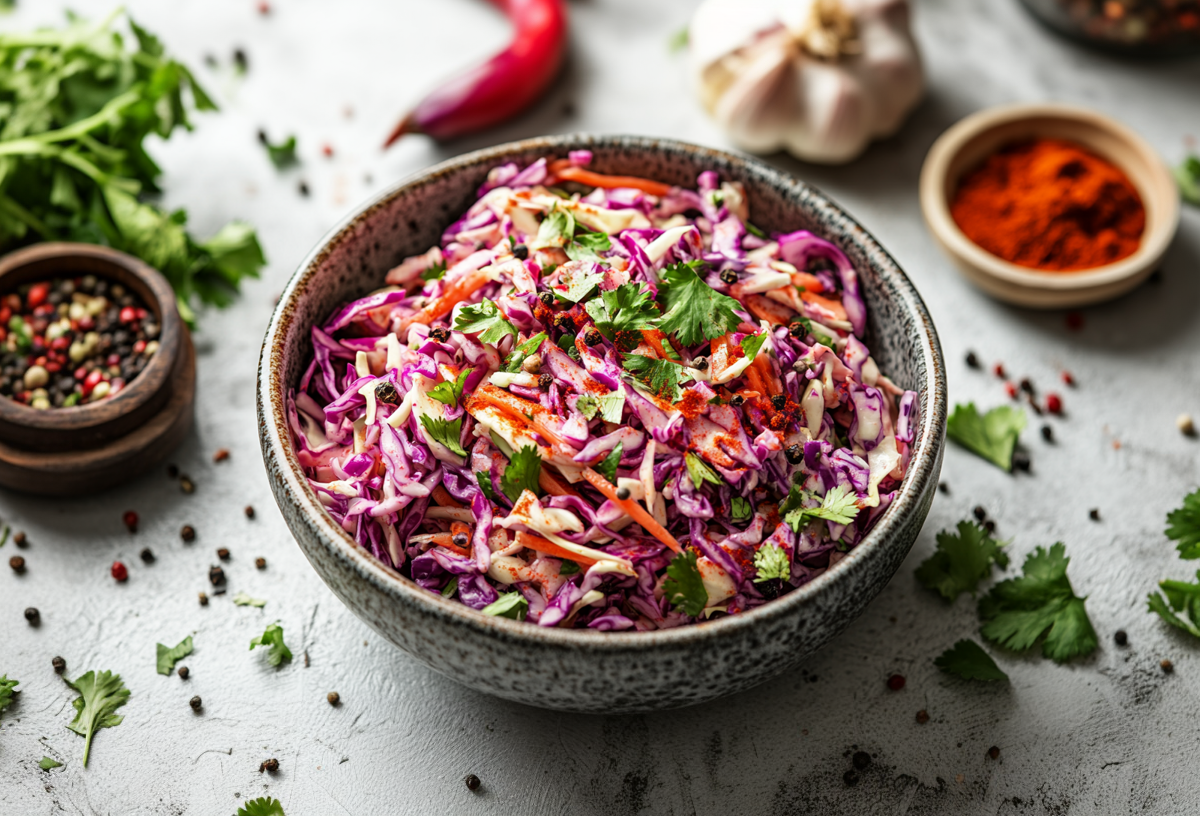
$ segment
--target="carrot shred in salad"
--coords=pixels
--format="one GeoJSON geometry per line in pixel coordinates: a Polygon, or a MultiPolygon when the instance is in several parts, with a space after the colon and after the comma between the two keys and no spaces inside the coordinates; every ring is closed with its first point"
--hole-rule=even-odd
{"type": "Polygon", "coordinates": [[[541,625],[611,631],[668,628],[755,608],[814,579],[859,543],[890,504],[905,474],[917,426],[918,398],[884,377],[863,342],[867,314],[855,269],[841,249],[805,230],[767,234],[750,223],[750,203],[742,186],[704,171],[693,189],[589,170],[592,154],[575,150],[568,157],[494,167],[475,202],[428,252],[405,259],[386,274],[384,287],[343,307],[312,332],[313,358],[287,403],[297,453],[313,489],[331,516],[374,557],[425,589],[484,612],[541,625]]]}

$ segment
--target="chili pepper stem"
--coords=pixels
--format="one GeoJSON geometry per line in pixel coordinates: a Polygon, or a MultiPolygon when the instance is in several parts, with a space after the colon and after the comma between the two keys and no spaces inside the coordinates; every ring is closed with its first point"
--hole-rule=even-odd
{"type": "Polygon", "coordinates": [[[409,134],[421,134],[422,130],[415,120],[414,114],[408,114],[396,127],[387,138],[383,145],[384,150],[389,148],[403,136],[409,134]]]}

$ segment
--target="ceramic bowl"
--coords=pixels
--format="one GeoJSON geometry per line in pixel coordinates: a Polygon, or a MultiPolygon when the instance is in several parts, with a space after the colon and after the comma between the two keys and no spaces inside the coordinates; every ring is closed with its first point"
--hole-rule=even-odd
{"type": "Polygon", "coordinates": [[[946,418],[946,385],[942,355],[934,327],[918,293],[896,263],[867,231],[813,188],[756,160],[673,141],[628,137],[559,136],[514,143],[461,156],[405,180],[346,219],[303,262],[282,295],[267,332],[259,367],[258,404],[261,444],[271,486],[284,517],[305,555],[337,596],[385,638],[444,675],[479,691],[545,708],[604,713],[645,711],[690,705],[745,689],[790,669],[846,627],[893,576],[920,531],[937,487],[946,418]],[[390,266],[437,243],[443,229],[476,199],[476,191],[491,167],[510,161],[525,162],[578,149],[592,150],[598,171],[642,176],[694,187],[698,173],[709,169],[747,186],[754,223],[771,230],[809,229],[838,245],[858,268],[869,315],[868,344],[880,366],[898,383],[920,393],[920,420],[910,468],[894,500],[871,533],[845,559],[806,586],[747,613],[665,631],[607,633],[549,628],[486,615],[427,591],[386,568],[356,544],[323,510],[296,460],[284,404],[311,358],[310,331],[343,303],[378,287],[390,266]]]}
{"type": "Polygon", "coordinates": [[[1180,216],[1179,192],[1171,174],[1151,146],[1130,129],[1108,117],[1088,109],[1059,104],[1006,105],[981,111],[958,122],[940,136],[928,153],[920,176],[920,201],[925,220],[937,242],[966,277],[993,297],[1018,305],[1037,308],[1063,308],[1083,306],[1115,298],[1137,287],[1158,267],[1177,230],[1180,216]],[[1141,243],[1134,253],[1112,264],[1087,270],[1064,272],[1043,271],[1012,264],[978,246],[960,230],[950,213],[950,204],[962,176],[1004,145],[1032,138],[1055,138],[1076,142],[1117,165],[1136,187],[1145,207],[1146,221],[1141,243]]]}

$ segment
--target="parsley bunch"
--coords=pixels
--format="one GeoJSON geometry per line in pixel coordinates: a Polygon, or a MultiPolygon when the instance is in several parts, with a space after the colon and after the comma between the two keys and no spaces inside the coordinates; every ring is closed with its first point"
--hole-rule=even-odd
{"type": "Polygon", "coordinates": [[[160,169],[147,152],[145,141],[152,134],[166,140],[176,128],[192,129],[188,110],[211,111],[217,108],[186,66],[168,57],[160,40],[127,17],[132,36],[128,39],[112,28],[122,11],[97,24],[70,15],[66,28],[0,36],[0,252],[38,241],[63,240],[104,244],[135,255],[163,273],[175,289],[181,314],[191,323],[194,319],[193,304],[228,305],[245,277],[256,277],[266,261],[253,230],[243,223],[229,223],[212,238],[200,243],[185,229],[186,211],[167,212],[143,198],[159,192],[160,169]]]}

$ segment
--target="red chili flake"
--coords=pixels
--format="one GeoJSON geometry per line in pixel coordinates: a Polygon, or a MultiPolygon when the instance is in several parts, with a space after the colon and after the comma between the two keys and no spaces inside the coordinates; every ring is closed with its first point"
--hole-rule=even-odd
{"type": "Polygon", "coordinates": [[[114,561],[111,567],[111,574],[114,579],[119,582],[125,582],[128,578],[128,571],[125,565],[119,561],[114,561]]]}
{"type": "Polygon", "coordinates": [[[1046,407],[1049,412],[1056,414],[1061,414],[1063,407],[1061,398],[1057,394],[1049,393],[1046,397],[1046,407]]]}
{"type": "Polygon", "coordinates": [[[1072,375],[1066,371],[1062,371],[1061,378],[1064,384],[1074,387],[1075,381],[1072,375]]]}
{"type": "Polygon", "coordinates": [[[329,144],[325,144],[322,148],[322,152],[324,156],[328,157],[332,157],[334,153],[333,147],[329,144]]]}
{"type": "Polygon", "coordinates": [[[1016,399],[1018,395],[1017,387],[1011,382],[1006,382],[1004,386],[1006,392],[1011,399],[1016,399]]]}
{"type": "Polygon", "coordinates": [[[138,528],[138,515],[135,511],[129,510],[124,513],[122,518],[125,525],[128,529],[130,533],[136,533],[138,528]]]}
{"type": "Polygon", "coordinates": [[[1065,321],[1068,328],[1073,331],[1077,331],[1082,329],[1084,325],[1084,317],[1082,313],[1077,311],[1071,311],[1066,314],[1065,321]]]}
{"type": "Polygon", "coordinates": [[[887,685],[890,690],[895,691],[901,690],[905,687],[906,681],[904,676],[897,674],[893,674],[887,678],[887,685]]]}
{"type": "Polygon", "coordinates": [[[1006,377],[1006,373],[1004,367],[1002,363],[997,363],[992,370],[996,377],[1003,379],[1006,377]]]}

